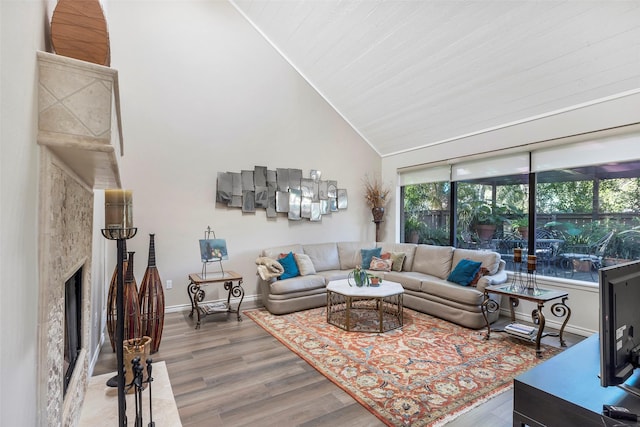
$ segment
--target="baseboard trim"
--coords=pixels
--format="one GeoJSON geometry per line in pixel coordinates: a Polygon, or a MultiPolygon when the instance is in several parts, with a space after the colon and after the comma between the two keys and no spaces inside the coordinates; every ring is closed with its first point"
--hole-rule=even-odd
{"type": "MultiPolygon", "coordinates": [[[[260,296],[255,294],[253,295],[246,295],[242,301],[241,310],[257,308],[262,306],[260,296]]],[[[191,304],[189,303],[187,304],[181,304],[169,306],[165,306],[165,313],[170,313],[187,311],[191,311],[191,304]]],[[[239,298],[232,298],[230,301],[232,306],[236,307],[239,301],[239,298]]],[[[214,303],[219,302],[226,302],[226,298],[224,299],[206,301],[214,303]]]]}

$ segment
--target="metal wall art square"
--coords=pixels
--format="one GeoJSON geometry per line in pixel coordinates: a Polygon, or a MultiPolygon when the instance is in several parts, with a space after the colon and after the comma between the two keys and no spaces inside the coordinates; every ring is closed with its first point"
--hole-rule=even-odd
{"type": "Polygon", "coordinates": [[[304,178],[301,169],[281,168],[270,170],[264,166],[255,166],[253,170],[243,170],[239,172],[218,172],[217,181],[216,202],[225,204],[229,207],[241,208],[242,212],[254,212],[258,209],[265,209],[267,218],[275,218],[280,213],[287,214],[288,219],[297,221],[303,219],[311,221],[321,221],[322,216],[331,214],[348,208],[346,189],[338,189],[337,180],[321,180],[321,170],[310,170],[308,178],[304,178]]]}

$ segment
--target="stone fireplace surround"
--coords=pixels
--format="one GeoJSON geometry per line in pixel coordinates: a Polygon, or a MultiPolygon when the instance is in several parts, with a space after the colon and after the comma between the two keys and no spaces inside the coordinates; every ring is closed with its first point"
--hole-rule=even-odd
{"type": "Polygon", "coordinates": [[[37,51],[39,69],[38,130],[38,142],[40,146],[39,185],[39,247],[38,251],[39,291],[37,308],[38,314],[38,370],[37,411],[38,425],[77,425],[88,384],[89,352],[90,337],[93,320],[92,313],[102,313],[102,307],[92,307],[93,293],[105,291],[99,286],[94,286],[91,275],[94,226],[94,189],[120,188],[117,149],[122,152],[122,137],[119,124],[119,105],[117,71],[111,68],[37,51]],[[83,288],[82,303],[81,350],[65,396],[63,396],[64,322],[64,284],[81,266],[83,288]],[[120,146],[111,144],[112,129],[120,138],[120,146]],[[118,120],[112,121],[114,111],[118,120]]]}

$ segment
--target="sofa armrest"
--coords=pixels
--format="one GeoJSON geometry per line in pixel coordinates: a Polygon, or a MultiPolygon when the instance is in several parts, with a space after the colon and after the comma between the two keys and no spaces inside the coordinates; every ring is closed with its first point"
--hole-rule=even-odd
{"type": "Polygon", "coordinates": [[[487,275],[482,277],[478,280],[477,287],[478,291],[484,292],[484,289],[488,286],[496,285],[501,284],[507,282],[508,278],[507,273],[505,269],[507,263],[503,260],[500,260],[498,271],[492,275],[487,275]]]}

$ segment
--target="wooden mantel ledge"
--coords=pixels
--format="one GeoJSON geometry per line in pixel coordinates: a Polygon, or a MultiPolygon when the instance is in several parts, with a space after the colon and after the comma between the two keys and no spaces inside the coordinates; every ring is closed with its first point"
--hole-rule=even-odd
{"type": "Polygon", "coordinates": [[[44,52],[37,52],[39,71],[38,109],[39,113],[37,143],[47,147],[55,154],[90,187],[98,189],[121,187],[118,158],[123,155],[124,149],[121,122],[118,76],[117,70],[92,63],[44,52]],[[118,144],[112,143],[117,134],[118,144]]]}

